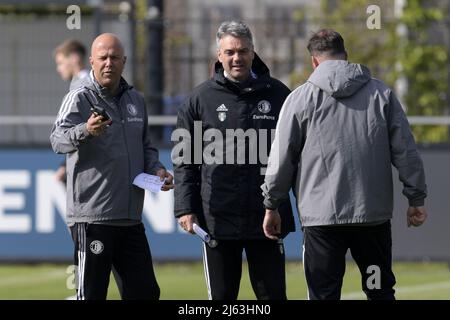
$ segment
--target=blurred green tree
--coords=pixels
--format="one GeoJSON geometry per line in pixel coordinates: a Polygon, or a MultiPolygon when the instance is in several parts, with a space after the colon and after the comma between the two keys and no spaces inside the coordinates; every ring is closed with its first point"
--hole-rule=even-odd
{"type": "MultiPolygon", "coordinates": [[[[317,9],[313,9],[310,19],[315,29],[332,28],[341,33],[344,38],[350,61],[364,64],[370,68],[373,77],[382,79],[393,88],[398,88],[397,81],[402,79],[406,84],[406,90],[397,93],[407,109],[407,115],[437,116],[449,114],[448,97],[449,88],[448,84],[449,68],[447,64],[448,56],[449,28],[444,22],[444,12],[448,11],[448,1],[407,0],[401,14],[394,9],[395,2],[391,0],[374,0],[368,4],[367,0],[356,0],[336,1],[322,0],[320,5],[317,9]],[[367,12],[368,5],[377,5],[381,11],[381,19],[380,28],[368,29],[367,22],[372,14],[367,12]]],[[[418,142],[423,143],[438,143],[449,142],[449,126],[413,125],[413,132],[418,142]]],[[[307,80],[307,73],[293,74],[290,79],[299,84],[307,80]]]]}
{"type": "MultiPolygon", "coordinates": [[[[444,41],[448,41],[448,26],[442,23],[444,19],[444,11],[448,5],[447,1],[408,0],[400,21],[406,26],[407,33],[406,40],[400,42],[398,58],[402,66],[401,75],[407,79],[408,89],[403,99],[408,109],[408,115],[436,116],[449,114],[448,97],[448,77],[449,73],[448,62],[448,47],[444,41]]],[[[417,125],[413,127],[416,138],[421,142],[449,142],[449,126],[433,126],[417,125]]]]}

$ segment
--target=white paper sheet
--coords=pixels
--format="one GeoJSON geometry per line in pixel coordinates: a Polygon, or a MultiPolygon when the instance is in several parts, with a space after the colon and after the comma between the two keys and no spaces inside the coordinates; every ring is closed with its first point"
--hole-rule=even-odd
{"type": "Polygon", "coordinates": [[[164,183],[164,181],[160,181],[160,177],[157,176],[144,173],[142,173],[135,177],[133,184],[143,189],[148,190],[155,193],[159,192],[164,183]]]}
{"type": "Polygon", "coordinates": [[[195,223],[193,225],[193,229],[196,234],[205,242],[208,243],[211,239],[208,233],[205,231],[199,226],[195,223]]]}

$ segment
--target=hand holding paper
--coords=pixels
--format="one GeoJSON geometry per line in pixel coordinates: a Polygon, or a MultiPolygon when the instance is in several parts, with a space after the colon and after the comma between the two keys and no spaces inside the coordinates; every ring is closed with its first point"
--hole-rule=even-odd
{"type": "Polygon", "coordinates": [[[197,234],[209,247],[213,248],[217,246],[217,241],[213,239],[212,240],[210,236],[208,233],[195,223],[193,225],[193,229],[196,235],[197,234]]]}
{"type": "Polygon", "coordinates": [[[208,233],[195,223],[193,225],[194,232],[205,242],[208,243],[211,239],[208,233]]]}
{"type": "Polygon", "coordinates": [[[163,191],[168,191],[174,188],[173,181],[173,174],[163,168],[162,168],[158,170],[157,169],[156,175],[160,177],[161,179],[165,179],[161,189],[163,191]]]}
{"type": "Polygon", "coordinates": [[[135,177],[133,184],[143,189],[148,190],[155,193],[160,191],[165,181],[164,179],[162,182],[159,176],[157,176],[144,173],[142,173],[135,177]]]}

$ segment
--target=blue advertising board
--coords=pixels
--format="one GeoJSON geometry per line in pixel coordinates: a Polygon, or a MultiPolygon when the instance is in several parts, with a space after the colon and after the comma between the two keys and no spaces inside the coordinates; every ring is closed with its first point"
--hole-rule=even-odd
{"type": "MultiPolygon", "coordinates": [[[[73,244],[69,233],[64,221],[65,203],[65,187],[54,178],[55,171],[64,157],[54,154],[50,149],[7,149],[0,151],[0,260],[31,261],[43,261],[72,260],[73,244]]],[[[186,233],[179,228],[173,215],[173,191],[154,194],[146,192],[143,215],[143,219],[153,256],[155,260],[192,260],[201,259],[201,240],[197,237],[186,233]]],[[[301,251],[302,237],[297,219],[297,232],[289,235],[285,240],[286,255],[288,259],[301,259],[301,251]]],[[[171,166],[170,150],[161,150],[160,155],[161,160],[170,170],[171,166]]]]}

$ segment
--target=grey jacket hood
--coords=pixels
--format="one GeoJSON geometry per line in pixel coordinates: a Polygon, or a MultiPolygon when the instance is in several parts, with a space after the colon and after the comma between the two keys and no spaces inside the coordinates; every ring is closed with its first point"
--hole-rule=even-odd
{"type": "Polygon", "coordinates": [[[314,71],[309,78],[308,81],[328,93],[335,98],[345,98],[353,95],[371,79],[371,74],[369,69],[363,65],[351,63],[344,60],[328,60],[319,64],[319,65],[314,71]]]}
{"type": "Polygon", "coordinates": [[[290,187],[295,192],[302,227],[322,225],[365,224],[378,223],[392,218],[393,208],[392,164],[398,169],[399,177],[403,185],[403,193],[408,199],[410,206],[423,206],[427,193],[423,164],[419,154],[405,114],[400,103],[391,89],[382,82],[371,77],[366,67],[344,61],[335,60],[322,62],[315,70],[308,82],[294,90],[287,98],[280,113],[275,136],[271,149],[263,190],[265,208],[277,208],[282,200],[287,199],[290,187]]]}

